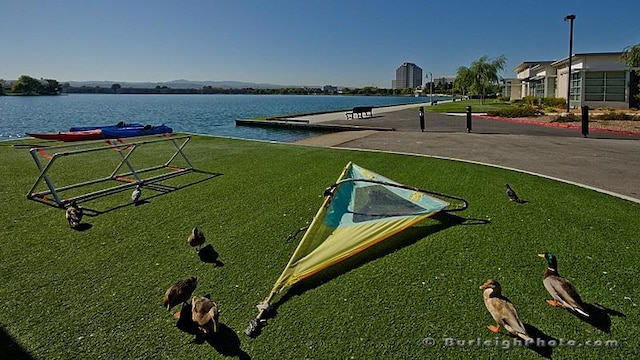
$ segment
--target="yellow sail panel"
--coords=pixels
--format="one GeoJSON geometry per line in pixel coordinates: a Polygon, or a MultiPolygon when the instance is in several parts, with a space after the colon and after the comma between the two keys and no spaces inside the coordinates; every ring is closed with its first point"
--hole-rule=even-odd
{"type": "Polygon", "coordinates": [[[337,228],[325,238],[324,242],[312,251],[292,264],[287,270],[285,276],[280,279],[282,288],[289,287],[295,283],[362,251],[435,214],[436,212],[418,216],[398,218],[388,221],[337,228]]]}

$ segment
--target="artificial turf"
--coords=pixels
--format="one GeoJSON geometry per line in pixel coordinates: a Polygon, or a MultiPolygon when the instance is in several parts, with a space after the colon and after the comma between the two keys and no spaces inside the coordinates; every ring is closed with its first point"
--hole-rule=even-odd
{"type": "MultiPolygon", "coordinates": [[[[637,256],[640,252],[640,204],[564,183],[504,169],[440,159],[393,154],[317,148],[254,141],[195,136],[184,150],[194,166],[212,174],[192,173],[143,189],[142,205],[129,205],[130,190],[81,203],[89,210],[83,231],[69,229],[62,210],[24,197],[39,174],[24,140],[0,144],[0,192],[3,203],[0,305],[0,352],[15,358],[67,359],[112,358],[171,358],[336,359],[481,358],[608,358],[635,357],[639,344],[637,256]],[[323,189],[332,184],[349,161],[405,184],[463,197],[471,204],[464,212],[432,218],[279,295],[268,323],[254,339],[242,333],[257,312],[255,305],[266,297],[301,238],[287,241],[287,236],[309,223],[321,204],[323,189]],[[200,343],[176,327],[176,319],[162,305],[162,295],[173,281],[195,275],[200,281],[194,295],[210,294],[220,308],[221,329],[215,341],[200,343]],[[556,341],[555,347],[533,349],[512,345],[514,340],[503,331],[494,335],[485,327],[493,322],[483,303],[480,286],[488,277],[498,280],[534,337],[556,341]],[[558,256],[559,272],[572,281],[585,301],[597,308],[597,322],[585,322],[565,310],[545,304],[549,297],[541,281],[546,264],[536,254],[549,251],[558,256]],[[199,226],[220,257],[217,264],[202,262],[185,240],[193,226],[199,226]],[[528,203],[510,203],[503,188],[508,181],[528,203]]],[[[110,173],[119,160],[112,150],[62,160],[52,176],[60,185],[110,173]]],[[[167,151],[150,146],[135,152],[135,162],[163,163],[167,151]]]]}

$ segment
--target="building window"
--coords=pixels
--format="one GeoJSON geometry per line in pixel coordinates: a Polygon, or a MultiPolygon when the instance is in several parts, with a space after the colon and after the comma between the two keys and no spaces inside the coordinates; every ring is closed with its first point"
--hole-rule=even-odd
{"type": "Polygon", "coordinates": [[[544,79],[541,79],[534,82],[533,81],[534,91],[534,96],[537,98],[543,98],[544,96],[544,79]]]}
{"type": "Polygon", "coordinates": [[[581,75],[579,72],[571,74],[570,89],[570,101],[580,101],[581,85],[581,75]]]}
{"type": "Polygon", "coordinates": [[[623,102],[625,101],[626,79],[626,75],[624,71],[614,71],[610,72],[589,72],[585,73],[585,101],[612,101],[623,102]]]}
{"type": "Polygon", "coordinates": [[[550,77],[546,78],[547,85],[547,89],[546,94],[548,94],[548,96],[553,96],[556,92],[556,88],[557,78],[553,77],[550,77]]]}

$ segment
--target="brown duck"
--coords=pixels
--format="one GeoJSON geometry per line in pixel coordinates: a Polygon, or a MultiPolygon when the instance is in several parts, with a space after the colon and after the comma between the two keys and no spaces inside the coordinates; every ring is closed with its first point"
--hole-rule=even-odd
{"type": "Polygon", "coordinates": [[[219,310],[217,304],[206,297],[193,297],[192,302],[192,320],[198,327],[203,335],[210,336],[218,331],[218,324],[219,310]]]}
{"type": "Polygon", "coordinates": [[[585,305],[577,291],[571,282],[567,279],[559,275],[557,268],[557,260],[554,254],[548,253],[537,254],[547,261],[547,268],[544,273],[543,282],[545,288],[553,298],[552,300],[546,300],[547,303],[555,307],[563,307],[575,312],[585,317],[589,317],[589,315],[585,309],[585,305]]]}
{"type": "Polygon", "coordinates": [[[189,300],[197,285],[197,277],[190,277],[185,279],[180,280],[168,288],[163,298],[163,305],[169,310],[179,304],[187,302],[189,300]]]}
{"type": "Polygon", "coordinates": [[[187,243],[191,246],[196,248],[196,252],[200,251],[202,246],[205,242],[205,237],[201,230],[197,227],[193,227],[191,234],[189,235],[187,239],[187,243]]]}
{"type": "Polygon", "coordinates": [[[495,333],[499,332],[501,325],[510,333],[526,341],[534,341],[527,333],[512,302],[501,294],[501,286],[495,279],[488,279],[484,284],[479,287],[483,290],[483,299],[487,309],[497,324],[496,326],[488,325],[488,329],[495,333]]]}

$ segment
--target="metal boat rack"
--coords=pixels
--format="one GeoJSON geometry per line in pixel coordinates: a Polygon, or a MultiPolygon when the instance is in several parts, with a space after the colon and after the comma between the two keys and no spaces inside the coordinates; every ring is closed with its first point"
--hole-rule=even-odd
{"type": "Polygon", "coordinates": [[[58,146],[30,148],[30,153],[33,158],[40,173],[38,177],[27,195],[27,199],[43,202],[55,206],[63,208],[69,203],[86,201],[126,190],[135,186],[155,183],[191,172],[209,173],[208,172],[195,169],[183,151],[190,139],[190,135],[173,136],[169,134],[158,136],[151,136],[135,137],[124,139],[112,139],[84,142],[58,146]],[[66,157],[82,154],[102,152],[115,150],[119,155],[121,160],[109,176],[64,186],[56,187],[50,173],[57,160],[66,157]],[[143,146],[163,142],[171,142],[176,150],[164,164],[138,169],[133,165],[132,156],[135,150],[143,146]],[[109,182],[116,181],[117,185],[66,198],[61,197],[62,192],[91,185],[109,182]],[[174,164],[174,160],[179,157],[186,166],[179,167],[174,164]],[[44,181],[48,190],[36,191],[37,187],[45,188],[40,184],[44,181]],[[158,175],[143,177],[150,172],[164,172],[158,175]]]}

